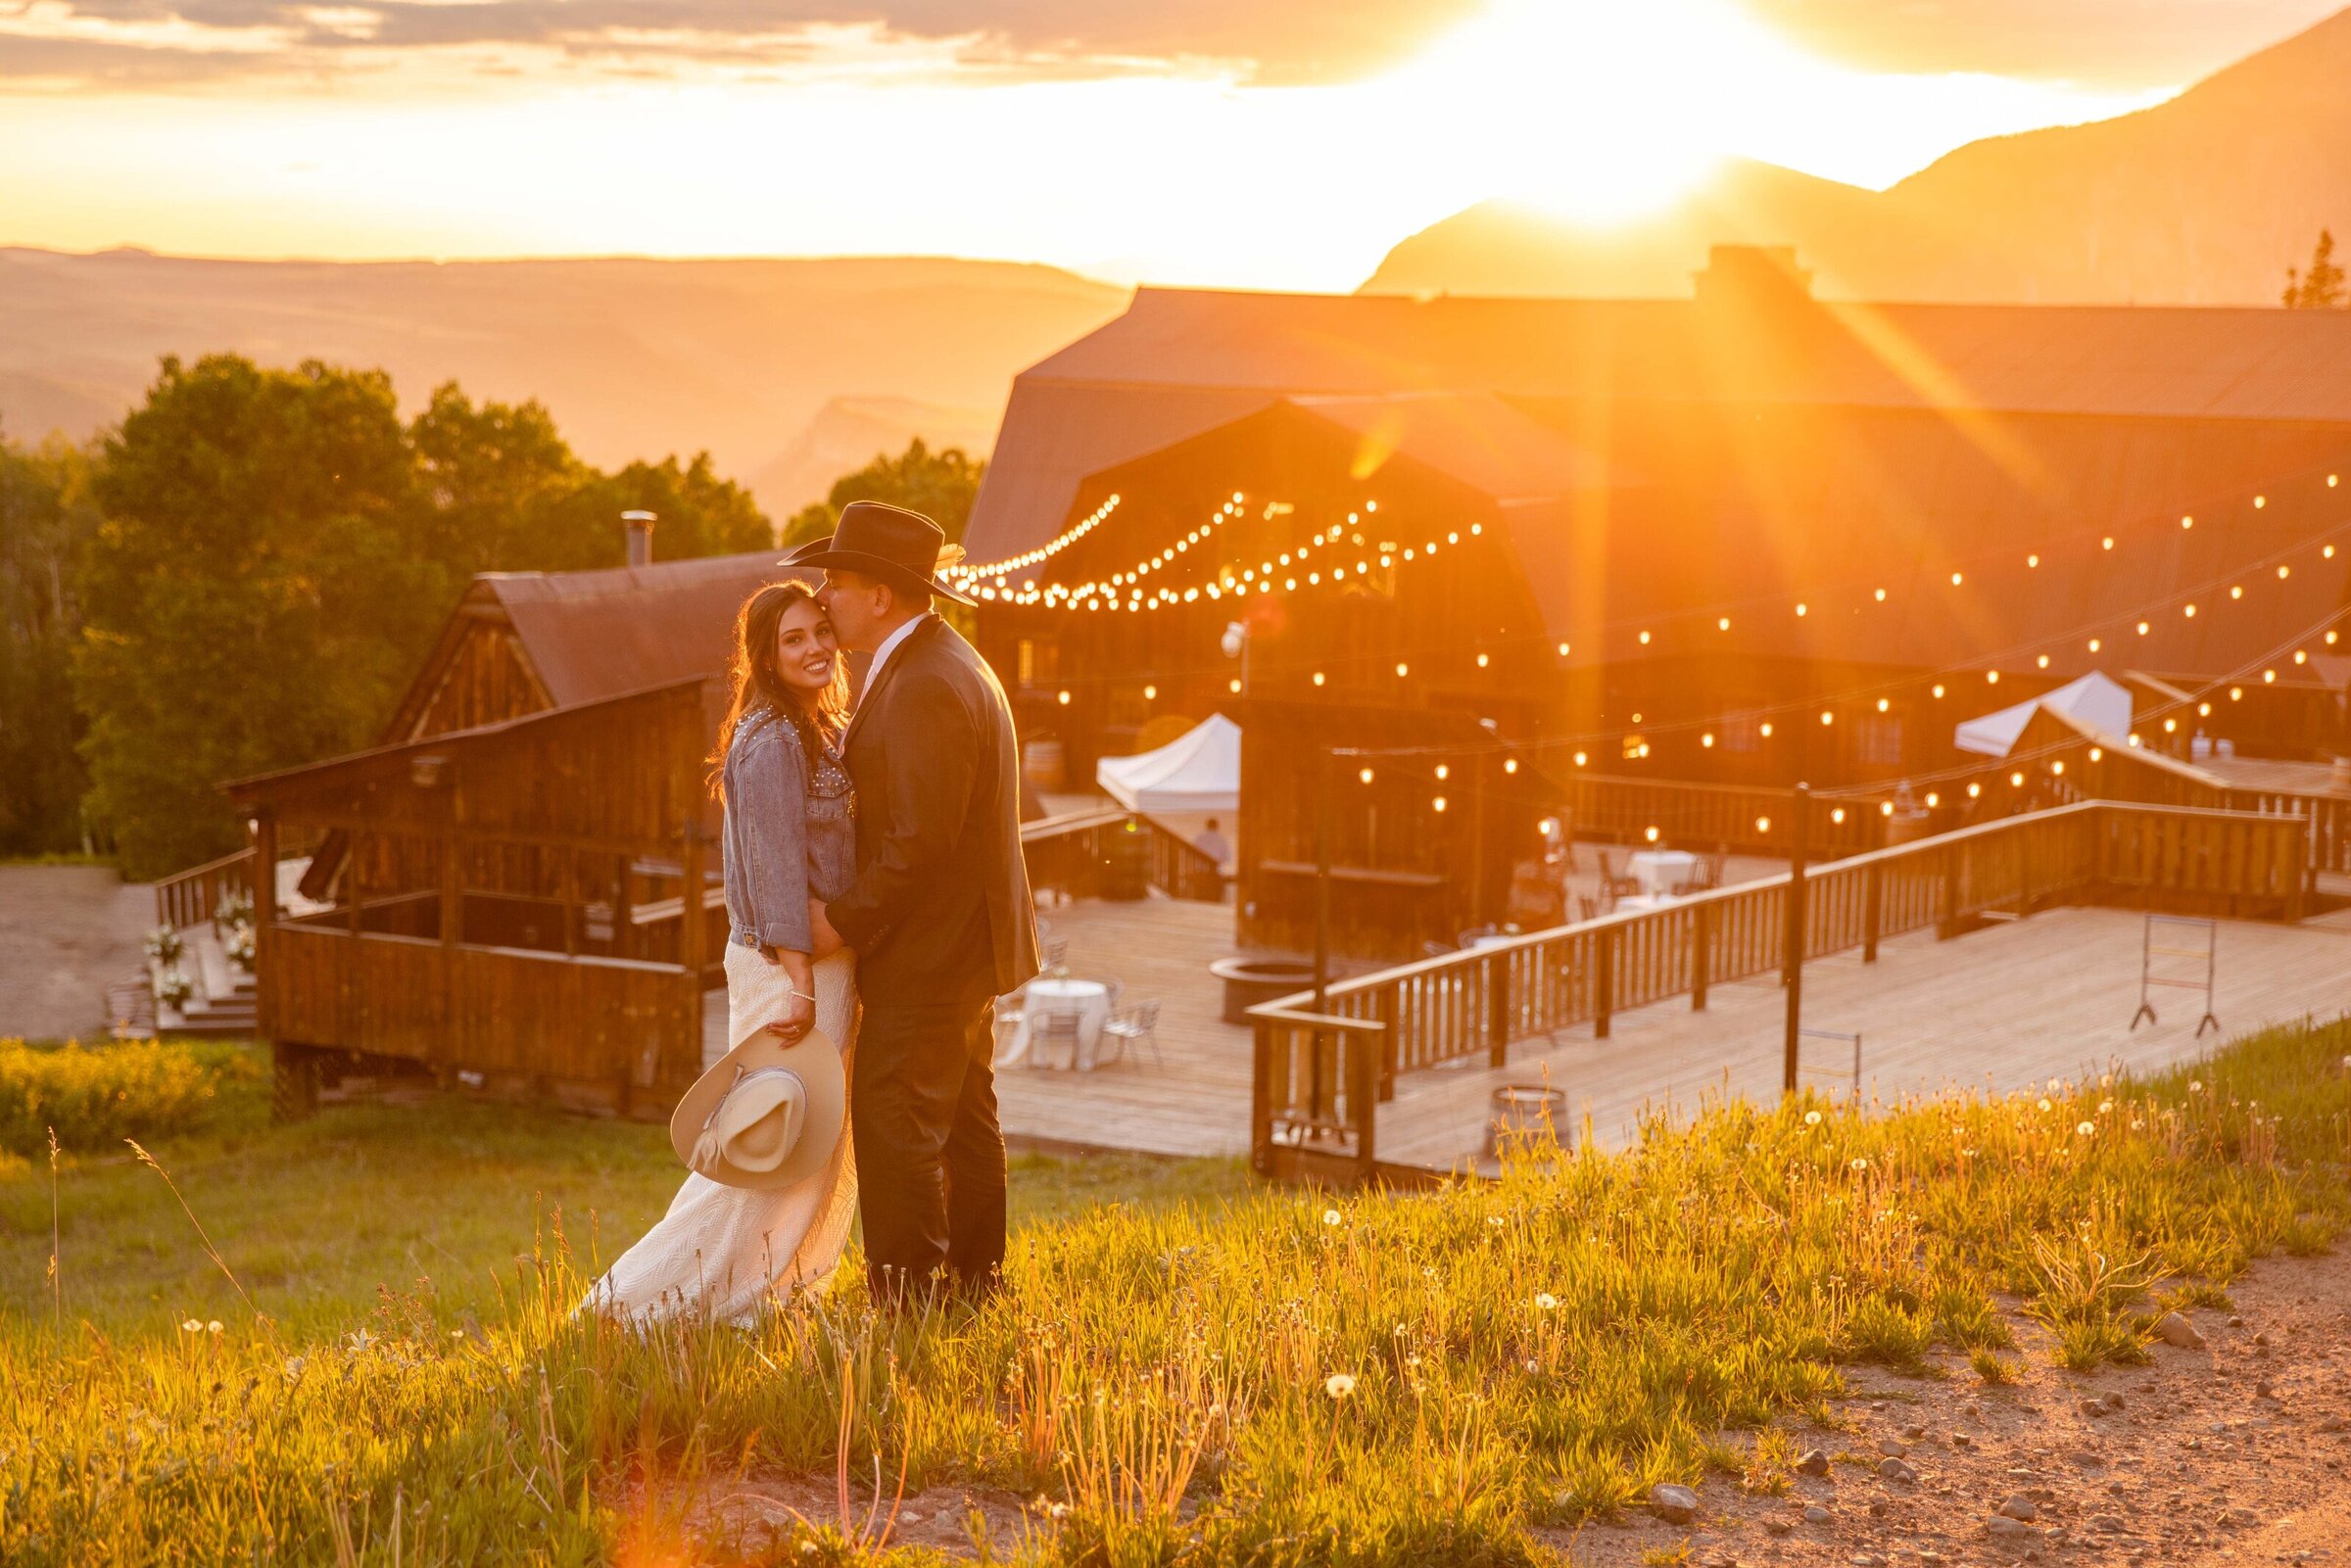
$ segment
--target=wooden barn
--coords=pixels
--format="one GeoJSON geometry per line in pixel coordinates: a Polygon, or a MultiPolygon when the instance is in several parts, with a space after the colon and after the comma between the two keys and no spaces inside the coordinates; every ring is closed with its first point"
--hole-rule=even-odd
{"type": "MultiPolygon", "coordinates": [[[[1296,947],[1296,879],[1312,832],[1295,781],[1333,748],[1413,746],[1337,802],[1346,875],[1420,879],[1395,896],[1431,905],[1362,950],[1398,957],[1427,930],[1477,925],[1549,818],[1605,780],[1728,790],[1714,814],[1756,844],[1784,850],[1789,814],[1765,806],[1800,779],[1836,798],[1810,826],[1816,848],[1894,810],[1895,790],[1987,766],[1953,747],[1957,724],[2098,669],[2133,689],[2145,749],[2306,767],[2347,741],[2339,645],[2351,535],[2351,320],[2283,310],[1864,305],[1816,302],[1786,253],[1724,249],[1687,301],[1339,298],[1142,290],[1128,314],[1020,376],[968,534],[984,648],[1018,695],[1024,724],[1083,776],[1158,717],[1226,710],[1246,732],[1239,843],[1243,940],[1296,947]],[[1533,777],[1484,779],[1509,754],[1533,777]]],[[[1943,827],[1996,801],[1946,787],[1943,827]]]]}
{"type": "Polygon", "coordinates": [[[706,991],[719,984],[725,933],[715,843],[718,812],[703,784],[736,610],[755,586],[781,576],[770,552],[585,572],[481,576],[470,587],[372,749],[227,786],[254,829],[256,865],[286,869],[275,918],[257,921],[258,1025],[276,1045],[291,1093],[308,1095],[313,1066],[356,1054],[421,1062],[454,1086],[542,1096],[579,1109],[662,1116],[701,1069],[706,991]]]}

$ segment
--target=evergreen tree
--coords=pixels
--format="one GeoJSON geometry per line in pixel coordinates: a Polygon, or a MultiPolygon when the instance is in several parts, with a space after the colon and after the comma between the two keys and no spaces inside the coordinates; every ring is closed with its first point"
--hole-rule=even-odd
{"type": "Polygon", "coordinates": [[[35,449],[24,450],[0,440],[0,854],[70,852],[86,847],[80,804],[88,780],[76,751],[84,727],[72,699],[70,665],[82,624],[76,570],[79,555],[98,526],[89,492],[90,466],[85,452],[57,437],[35,449]]]}
{"type": "Polygon", "coordinates": [[[2351,306],[2351,299],[2346,298],[2346,272],[2333,259],[2333,242],[2330,231],[2323,229],[2317,242],[2312,261],[2307,270],[2288,269],[2288,283],[2282,295],[2282,303],[2289,309],[2342,309],[2351,306]]]}

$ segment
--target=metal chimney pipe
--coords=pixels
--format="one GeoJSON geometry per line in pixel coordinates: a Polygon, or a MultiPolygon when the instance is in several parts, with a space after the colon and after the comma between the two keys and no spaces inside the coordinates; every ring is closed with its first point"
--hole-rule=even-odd
{"type": "Polygon", "coordinates": [[[623,511],[622,518],[626,531],[626,564],[632,568],[648,566],[650,560],[650,544],[652,529],[657,519],[657,514],[644,510],[623,511]]]}

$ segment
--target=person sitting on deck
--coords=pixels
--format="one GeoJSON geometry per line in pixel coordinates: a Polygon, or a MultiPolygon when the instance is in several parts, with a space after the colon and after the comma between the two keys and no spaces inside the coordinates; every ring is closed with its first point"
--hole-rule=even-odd
{"type": "Polygon", "coordinates": [[[1219,820],[1213,817],[1208,819],[1203,830],[1192,840],[1194,847],[1212,859],[1221,869],[1230,862],[1233,853],[1230,844],[1221,832],[1219,820]]]}

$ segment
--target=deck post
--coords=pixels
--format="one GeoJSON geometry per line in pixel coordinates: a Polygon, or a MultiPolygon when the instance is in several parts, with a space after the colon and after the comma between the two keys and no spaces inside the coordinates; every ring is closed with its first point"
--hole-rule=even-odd
{"type": "Polygon", "coordinates": [[[1937,933],[1939,940],[1946,940],[1958,934],[1960,891],[1960,854],[1956,845],[1945,845],[1939,854],[1942,869],[1941,911],[1937,933]]]}
{"type": "Polygon", "coordinates": [[[1799,782],[1794,789],[1790,881],[1787,888],[1784,973],[1785,992],[1784,1050],[1784,1092],[1793,1094],[1798,1088],[1802,971],[1805,952],[1805,893],[1806,858],[1811,803],[1807,784],[1799,782]]]}
{"type": "Polygon", "coordinates": [[[1710,957],[1713,905],[1711,900],[1701,899],[1693,909],[1691,974],[1692,980],[1692,1011],[1699,1011],[1706,1008],[1710,972],[1710,957]]]}
{"type": "Polygon", "coordinates": [[[1481,964],[1486,982],[1489,1066],[1499,1069],[1507,1065],[1511,1001],[1509,958],[1507,952],[1487,956],[1481,964]]]}
{"type": "MultiPolygon", "coordinates": [[[[698,816],[690,815],[684,825],[682,855],[683,889],[679,950],[685,984],[683,1060],[672,1064],[673,1069],[685,1075],[675,1087],[682,1087],[699,1068],[701,1051],[704,947],[707,928],[704,878],[703,832],[698,816]]],[[[650,1088],[656,1091],[672,1086],[657,1067],[650,1088]]],[[[624,1085],[624,1099],[630,1098],[624,1085]]]]}
{"type": "Polygon", "coordinates": [[[1252,1020],[1253,1065],[1251,1091],[1251,1166],[1260,1175],[1271,1175],[1272,1048],[1270,1038],[1273,1025],[1263,1020],[1252,1020]]]}
{"type": "Polygon", "coordinates": [[[1333,1030],[1334,1043],[1345,1052],[1344,1080],[1349,1103],[1349,1120],[1355,1124],[1360,1182],[1367,1184],[1372,1180],[1376,1166],[1375,1130],[1377,1097],[1376,1087],[1378,1052],[1365,1035],[1347,1030],[1333,1030]]]}
{"type": "Polygon", "coordinates": [[[1615,956],[1620,927],[1612,924],[1597,931],[1595,939],[1594,1026],[1596,1039],[1605,1039],[1610,1036],[1615,956]]]}
{"type": "Polygon", "coordinates": [[[1882,908],[1883,892],[1881,864],[1872,861],[1864,870],[1864,924],[1862,959],[1864,963],[1876,963],[1882,927],[1882,908]]]}
{"type": "Polygon", "coordinates": [[[1317,878],[1314,961],[1315,1008],[1318,1013],[1325,1012],[1329,954],[1329,912],[1331,865],[1330,828],[1332,776],[1335,765],[1335,751],[1324,747],[1318,756],[1315,814],[1315,838],[1317,878]]]}
{"type": "Polygon", "coordinates": [[[273,812],[265,808],[256,811],[250,823],[254,843],[253,887],[257,1030],[265,1039],[273,1034],[274,1009],[270,985],[274,929],[278,916],[276,868],[276,830],[273,812]]]}

